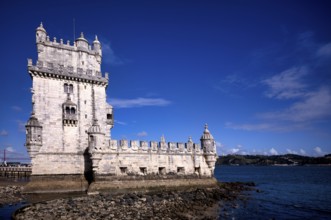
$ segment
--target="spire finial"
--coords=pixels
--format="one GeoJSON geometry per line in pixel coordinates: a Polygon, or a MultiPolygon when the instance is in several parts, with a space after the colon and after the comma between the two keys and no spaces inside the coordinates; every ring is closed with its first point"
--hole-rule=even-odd
{"type": "Polygon", "coordinates": [[[98,38],[96,34],[95,37],[95,41],[98,41],[98,38]]]}
{"type": "Polygon", "coordinates": [[[167,142],[165,140],[164,133],[161,137],[161,142],[163,143],[167,142]]]}
{"type": "Polygon", "coordinates": [[[192,138],[193,137],[189,136],[188,142],[193,142],[192,139],[192,138]]]}
{"type": "Polygon", "coordinates": [[[80,37],[83,38],[84,38],[84,35],[82,31],[80,37]]]}
{"type": "Polygon", "coordinates": [[[208,129],[208,124],[206,122],[205,126],[204,133],[210,133],[208,129]]]}
{"type": "Polygon", "coordinates": [[[43,23],[41,21],[40,26],[42,29],[43,27],[43,23]]]}

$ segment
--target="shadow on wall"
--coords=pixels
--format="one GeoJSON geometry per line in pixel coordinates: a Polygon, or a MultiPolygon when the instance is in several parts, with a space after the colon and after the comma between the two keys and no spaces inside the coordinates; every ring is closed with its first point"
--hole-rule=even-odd
{"type": "Polygon", "coordinates": [[[88,148],[86,148],[86,150],[84,152],[84,176],[88,183],[89,184],[91,184],[92,183],[94,179],[93,176],[92,163],[91,156],[88,151],[88,148]]]}

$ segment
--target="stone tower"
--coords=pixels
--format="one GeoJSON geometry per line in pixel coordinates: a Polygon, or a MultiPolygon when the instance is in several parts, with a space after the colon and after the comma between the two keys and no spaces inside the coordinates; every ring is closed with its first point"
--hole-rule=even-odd
{"type": "Polygon", "coordinates": [[[32,79],[32,114],[26,125],[26,146],[31,158],[32,166],[32,173],[31,180],[25,188],[26,192],[41,192],[86,191],[93,193],[104,190],[119,189],[133,189],[149,187],[170,187],[215,184],[214,173],[215,163],[217,158],[215,142],[206,125],[199,144],[193,143],[191,136],[186,143],[166,142],[163,135],[160,142],[155,141],[121,140],[117,141],[111,138],[111,130],[113,126],[113,108],[106,101],[106,89],[108,85],[108,73],[101,74],[102,50],[101,44],[96,35],[92,45],[87,41],[82,33],[72,45],[68,40],[65,44],[61,38],[58,42],[55,36],[52,41],[41,23],[36,30],[36,41],[38,56],[35,65],[30,58],[28,62],[28,71],[32,79]]]}
{"type": "Polygon", "coordinates": [[[33,108],[33,112],[26,126],[27,134],[26,145],[31,157],[33,168],[32,175],[41,176],[46,173],[49,174],[74,174],[88,172],[88,166],[84,154],[89,146],[89,139],[95,135],[95,126],[99,129],[97,134],[98,138],[97,144],[101,147],[102,143],[110,142],[110,131],[113,126],[112,106],[106,103],[106,89],[108,85],[108,74],[101,74],[101,64],[102,58],[101,45],[96,36],[91,46],[82,33],[72,45],[68,40],[65,44],[61,38],[58,42],[55,36],[52,41],[41,23],[36,30],[36,41],[38,56],[35,66],[30,58],[28,61],[28,71],[32,79],[32,88],[33,94],[32,98],[33,108]]]}

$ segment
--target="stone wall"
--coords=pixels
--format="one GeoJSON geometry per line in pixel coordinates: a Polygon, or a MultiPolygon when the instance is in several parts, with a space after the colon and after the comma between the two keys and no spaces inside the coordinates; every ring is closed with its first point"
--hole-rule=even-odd
{"type": "Polygon", "coordinates": [[[61,153],[49,152],[47,153],[40,153],[34,158],[33,163],[32,175],[45,175],[68,174],[84,174],[86,167],[90,167],[90,164],[86,164],[86,162],[83,153],[61,153]]]}
{"type": "Polygon", "coordinates": [[[207,166],[204,153],[199,144],[194,144],[193,142],[183,143],[179,143],[169,142],[167,145],[164,141],[159,143],[154,141],[150,142],[142,141],[131,141],[130,144],[125,140],[118,141],[112,140],[110,146],[98,152],[93,152],[100,155],[100,160],[98,163],[98,167],[94,170],[96,174],[101,175],[110,174],[108,175],[123,176],[163,175],[191,175],[195,174],[198,176],[211,177],[213,173],[212,168],[207,166]],[[161,149],[161,145],[166,145],[166,148],[161,149]]]}

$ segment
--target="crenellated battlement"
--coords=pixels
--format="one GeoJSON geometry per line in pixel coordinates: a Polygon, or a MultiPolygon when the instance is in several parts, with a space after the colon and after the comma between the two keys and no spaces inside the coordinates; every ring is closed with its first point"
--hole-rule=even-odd
{"type": "Polygon", "coordinates": [[[43,44],[47,46],[54,47],[61,49],[63,49],[75,51],[83,51],[89,53],[93,55],[101,55],[101,45],[98,39],[96,35],[94,40],[91,45],[85,38],[83,33],[82,31],[80,37],[76,39],[74,43],[71,46],[70,41],[71,40],[67,40],[65,44],[62,38],[61,38],[59,42],[57,42],[57,38],[55,37],[51,40],[50,36],[47,33],[42,23],[41,23],[39,27],[36,30],[36,43],[39,44],[43,44]]]}
{"type": "Polygon", "coordinates": [[[143,153],[166,154],[194,154],[203,153],[203,149],[202,149],[200,144],[198,144],[188,141],[187,143],[175,142],[171,142],[165,143],[167,142],[147,141],[143,141],[133,140],[129,141],[124,139],[122,140],[117,140],[111,139],[113,140],[109,140],[109,144],[105,148],[101,149],[94,149],[94,152],[105,153],[143,153]]]}
{"type": "MultiPolygon", "coordinates": [[[[42,24],[36,29],[36,42],[37,46],[38,58],[37,63],[34,70],[39,70],[51,72],[56,70],[55,74],[63,74],[65,73],[72,74],[76,73],[76,77],[87,75],[85,76],[101,77],[101,73],[102,51],[101,44],[96,35],[94,41],[90,44],[84,37],[83,33],[81,33],[80,37],[76,39],[74,43],[71,45],[69,39],[65,44],[62,38],[59,42],[55,36],[51,42],[51,40],[42,24]]],[[[31,59],[28,63],[28,67],[33,67],[31,59]]]]}
{"type": "MultiPolygon", "coordinates": [[[[86,41],[86,45],[81,45],[76,41],[81,41],[79,40],[74,41],[76,42],[71,43],[70,40],[67,40],[66,42],[61,38],[58,42],[56,37],[53,37],[52,41],[51,39],[50,41],[50,36],[46,35],[46,40],[42,41],[37,41],[37,44],[42,44],[45,46],[53,47],[59,49],[67,50],[72,51],[82,51],[90,54],[91,55],[99,55],[100,51],[100,48],[94,46],[94,44],[89,44],[89,42],[84,38],[86,41]]],[[[82,33],[81,32],[82,35],[81,36],[84,34],[82,33]]]]}
{"type": "Polygon", "coordinates": [[[118,140],[111,139],[107,145],[96,144],[103,134],[96,132],[88,133],[91,135],[89,149],[93,166],[93,172],[95,176],[102,175],[128,176],[151,175],[161,175],[170,176],[175,174],[180,175],[197,175],[197,177],[212,177],[214,171],[216,158],[216,144],[206,125],[204,132],[200,140],[202,144],[195,144],[190,137],[187,143],[177,142],[166,142],[162,135],[160,143],[156,141],[118,140]]]}

